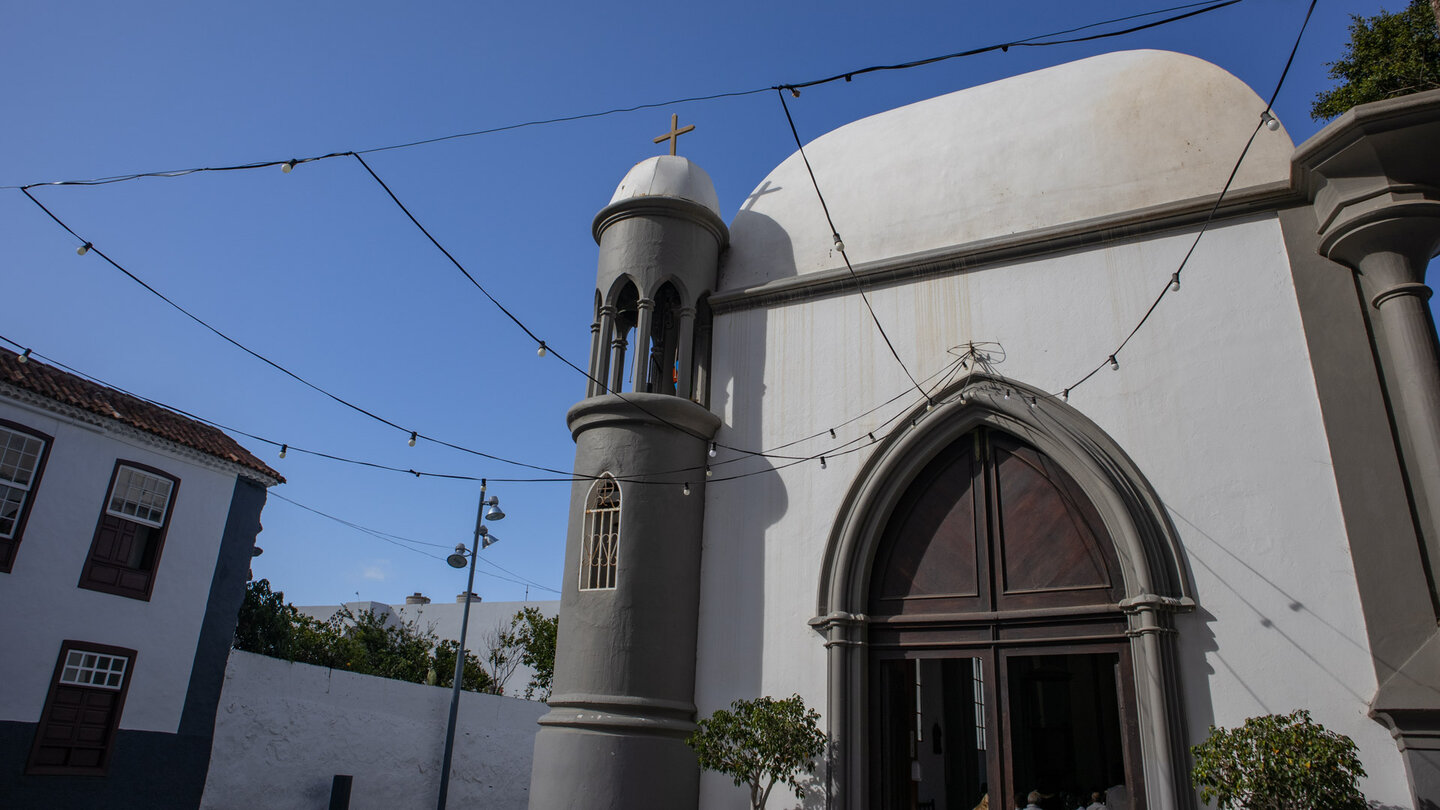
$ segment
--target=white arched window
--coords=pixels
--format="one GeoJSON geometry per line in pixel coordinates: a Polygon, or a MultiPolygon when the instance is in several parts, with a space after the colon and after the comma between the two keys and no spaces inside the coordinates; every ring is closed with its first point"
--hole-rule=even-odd
{"type": "Polygon", "coordinates": [[[621,495],[618,483],[607,473],[597,480],[586,503],[579,586],[581,590],[613,589],[616,585],[620,520],[621,495]]]}

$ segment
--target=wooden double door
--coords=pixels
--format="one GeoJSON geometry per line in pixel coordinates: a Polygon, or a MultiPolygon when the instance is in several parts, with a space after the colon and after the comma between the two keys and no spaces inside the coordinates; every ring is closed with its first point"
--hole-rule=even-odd
{"type": "Polygon", "coordinates": [[[1126,617],[1118,606],[1123,583],[1111,538],[1092,503],[1070,475],[1035,448],[1008,434],[981,428],[961,438],[922,469],[893,510],[873,563],[869,604],[869,685],[870,806],[890,810],[973,810],[985,796],[995,810],[1025,806],[1032,790],[1040,794],[1039,806],[1069,809],[1090,805],[1092,793],[1105,793],[1112,807],[1145,808],[1126,617]]]}
{"type": "Polygon", "coordinates": [[[1087,806],[1098,792],[1119,806],[1144,807],[1143,793],[1139,788],[1138,753],[1127,647],[1125,643],[973,650],[962,656],[876,657],[872,670],[872,807],[917,810],[973,810],[987,795],[992,809],[1023,807],[1030,791],[1041,793],[1040,807],[1064,810],[1087,806]]]}

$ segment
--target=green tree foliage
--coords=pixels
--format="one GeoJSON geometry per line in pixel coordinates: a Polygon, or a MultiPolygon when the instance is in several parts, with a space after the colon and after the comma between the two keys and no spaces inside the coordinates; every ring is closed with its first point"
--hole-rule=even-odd
{"type": "MultiPolygon", "coordinates": [[[[501,694],[503,685],[495,681],[485,669],[475,654],[467,651],[462,680],[462,690],[501,694]]],[[[435,648],[433,660],[434,677],[433,684],[449,688],[453,687],[455,666],[455,659],[458,642],[454,640],[442,640],[435,648]]]]}
{"type": "Polygon", "coordinates": [[[768,696],[752,700],[737,700],[731,704],[731,710],[719,710],[697,724],[697,730],[685,741],[696,753],[700,766],[732,777],[736,786],[749,785],[752,809],[762,809],[777,781],[788,785],[799,799],[804,797],[804,788],[798,778],[798,772],[813,773],[816,759],[824,751],[826,739],[818,727],[819,714],[807,708],[798,694],[786,699],[776,700],[768,696]]]}
{"type": "Polygon", "coordinates": [[[1368,806],[1355,781],[1365,775],[1354,743],[1345,735],[1331,732],[1311,720],[1308,710],[1298,710],[1287,715],[1266,715],[1248,719],[1238,729],[1218,729],[1212,726],[1208,739],[1190,749],[1195,763],[1191,778],[1207,805],[1214,799],[1219,810],[1363,810],[1368,806]]]}
{"type": "Polygon", "coordinates": [[[1310,114],[1314,120],[1326,120],[1340,115],[1353,106],[1440,87],[1440,41],[1437,37],[1436,17],[1427,0],[1412,0],[1407,8],[1397,13],[1384,12],[1371,18],[1352,15],[1350,29],[1351,38],[1342,57],[1336,62],[1328,63],[1330,77],[1342,83],[1337,88],[1317,94],[1310,114]]]}
{"type": "MultiPolygon", "coordinates": [[[[420,629],[415,622],[393,624],[370,611],[357,615],[344,608],[329,620],[321,622],[301,614],[285,601],[283,592],[273,591],[267,579],[249,582],[239,615],[234,645],[238,649],[288,660],[411,682],[450,686],[453,682],[457,642],[439,642],[433,632],[420,629]]],[[[474,654],[467,652],[462,688],[473,691],[493,691],[491,678],[474,654]]]]}
{"type": "Polygon", "coordinates": [[[515,614],[511,624],[511,631],[514,641],[520,647],[520,662],[533,670],[533,674],[526,688],[525,697],[529,700],[538,694],[541,700],[548,700],[551,693],[558,631],[558,616],[547,618],[536,607],[527,607],[515,614]]]}
{"type": "Polygon", "coordinates": [[[292,653],[295,633],[294,629],[300,618],[294,607],[284,602],[284,592],[273,592],[267,579],[247,582],[245,596],[239,612],[234,647],[259,654],[279,658],[289,658],[292,653]]]}

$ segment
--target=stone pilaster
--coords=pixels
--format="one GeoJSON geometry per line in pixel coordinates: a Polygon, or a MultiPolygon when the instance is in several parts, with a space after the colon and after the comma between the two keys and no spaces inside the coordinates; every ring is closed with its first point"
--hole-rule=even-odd
{"type": "MultiPolygon", "coordinates": [[[[1320,254],[1354,272],[1380,371],[1421,560],[1426,572],[1426,592],[1398,587],[1399,577],[1387,587],[1361,587],[1361,600],[1372,640],[1389,633],[1390,654],[1374,656],[1379,688],[1371,703],[1372,716],[1391,730],[1404,757],[1417,807],[1440,808],[1440,637],[1434,621],[1440,614],[1440,417],[1440,346],[1427,302],[1432,292],[1425,279],[1427,265],[1440,249],[1440,119],[1440,90],[1355,107],[1297,149],[1294,161],[1296,183],[1313,201],[1320,254]],[[1409,622],[1419,612],[1427,619],[1400,645],[1390,629],[1409,622]]],[[[1372,553],[1366,537],[1351,536],[1352,553],[1372,553]]]]}

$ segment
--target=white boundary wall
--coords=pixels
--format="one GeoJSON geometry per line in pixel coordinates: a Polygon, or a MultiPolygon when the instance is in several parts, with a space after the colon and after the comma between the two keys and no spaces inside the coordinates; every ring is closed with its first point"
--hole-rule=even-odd
{"type": "MultiPolygon", "coordinates": [[[[354,778],[350,807],[354,810],[400,810],[435,807],[450,690],[307,665],[231,650],[217,718],[210,767],[201,807],[217,810],[302,810],[327,808],[333,775],[350,773],[354,778]]],[[[537,719],[548,709],[542,702],[462,692],[448,805],[453,807],[526,808],[537,719]]]]}

